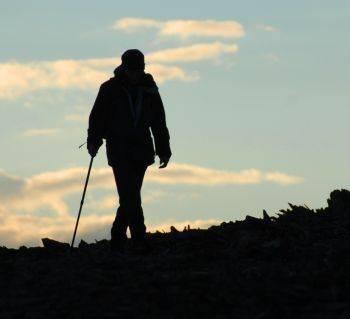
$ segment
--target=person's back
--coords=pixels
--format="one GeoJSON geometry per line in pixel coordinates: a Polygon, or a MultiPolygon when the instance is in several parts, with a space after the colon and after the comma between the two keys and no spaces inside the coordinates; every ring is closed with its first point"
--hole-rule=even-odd
{"type": "Polygon", "coordinates": [[[147,167],[155,162],[154,156],[159,155],[161,168],[166,167],[169,160],[172,155],[169,142],[170,138],[166,124],[164,108],[157,86],[151,74],[144,73],[144,56],[139,50],[133,49],[125,52],[122,56],[122,64],[113,71],[115,76],[102,84],[89,117],[89,122],[87,142],[87,147],[90,155],[95,156],[99,148],[103,143],[102,139],[105,138],[108,164],[112,167],[119,196],[119,206],[111,232],[111,241],[112,247],[123,247],[126,241],[126,230],[129,225],[132,239],[136,242],[144,242],[146,230],[141,202],[141,189],[143,180],[147,167]],[[155,148],[154,147],[150,129],[153,133],[155,148]]]}

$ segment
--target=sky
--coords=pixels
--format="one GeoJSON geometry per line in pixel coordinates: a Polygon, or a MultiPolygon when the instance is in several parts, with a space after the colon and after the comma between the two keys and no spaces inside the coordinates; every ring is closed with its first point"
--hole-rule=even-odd
{"type": "MultiPolygon", "coordinates": [[[[129,48],[138,48],[145,54],[146,70],[155,78],[164,104],[173,155],[167,168],[158,170],[159,158],[146,172],[142,192],[145,221],[148,231],[168,231],[171,224],[180,229],[189,224],[193,228],[205,228],[225,222],[244,219],[247,214],[260,217],[264,208],[271,216],[288,207],[289,203],[316,208],[326,206],[329,194],[333,189],[349,188],[350,172],[348,144],[350,45],[347,40],[350,27],[350,5],[345,1],[204,1],[102,1],[1,1],[0,20],[0,116],[1,120],[0,203],[0,247],[39,246],[43,237],[70,242],[74,228],[90,159],[85,146],[77,148],[86,141],[89,114],[101,83],[112,77],[114,68],[120,64],[120,55],[129,48]]],[[[80,221],[76,242],[110,239],[110,230],[118,204],[118,196],[111,167],[107,164],[105,141],[94,161],[80,221]]]]}

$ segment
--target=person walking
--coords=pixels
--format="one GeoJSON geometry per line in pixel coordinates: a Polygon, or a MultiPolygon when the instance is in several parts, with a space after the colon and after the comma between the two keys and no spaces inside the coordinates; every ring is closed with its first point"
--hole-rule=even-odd
{"type": "Polygon", "coordinates": [[[129,226],[133,246],[136,250],[147,251],[151,249],[146,237],[146,229],[141,201],[141,188],[147,167],[155,163],[155,156],[159,156],[160,162],[159,168],[165,168],[172,156],[169,131],[167,127],[164,106],[158,88],[151,74],[145,72],[145,64],[144,55],[139,49],[129,49],[122,54],[121,58],[122,62],[114,71],[114,77],[101,84],[99,91],[89,116],[87,135],[87,149],[90,155],[95,157],[105,138],[106,144],[106,152],[108,163],[112,168],[119,198],[119,206],[111,230],[111,250],[124,251],[127,240],[126,232],[129,226]]]}

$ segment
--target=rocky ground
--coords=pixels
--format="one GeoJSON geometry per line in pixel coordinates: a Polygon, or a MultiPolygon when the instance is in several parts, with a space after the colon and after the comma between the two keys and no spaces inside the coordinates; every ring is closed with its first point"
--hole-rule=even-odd
{"type": "Polygon", "coordinates": [[[328,201],[328,207],[314,210],[307,207],[290,205],[290,209],[280,211],[277,217],[269,217],[265,211],[262,220],[248,216],[244,221],[229,222],[203,230],[188,229],[178,232],[174,227],[170,233],[153,233],[147,235],[155,250],[147,256],[139,256],[129,250],[124,254],[110,253],[108,240],[104,240],[91,244],[83,242],[72,253],[66,245],[44,240],[45,247],[10,249],[0,246],[0,318],[171,318],[294,318],[350,318],[350,192],[346,190],[337,190],[332,192],[328,201]]]}

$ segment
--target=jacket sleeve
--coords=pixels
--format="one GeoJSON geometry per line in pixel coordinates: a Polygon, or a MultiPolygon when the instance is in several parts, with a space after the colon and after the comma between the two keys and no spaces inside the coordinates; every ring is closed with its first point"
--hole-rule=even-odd
{"type": "Polygon", "coordinates": [[[100,87],[99,91],[89,116],[88,126],[87,133],[87,143],[89,144],[91,143],[99,147],[103,144],[102,138],[104,137],[104,132],[106,123],[105,122],[106,97],[105,89],[102,83],[100,87]]]}
{"type": "Polygon", "coordinates": [[[155,143],[155,153],[160,157],[165,156],[170,158],[172,154],[170,147],[170,137],[166,122],[165,112],[162,100],[158,90],[157,89],[153,96],[154,110],[154,115],[151,124],[151,128],[155,143]]]}

